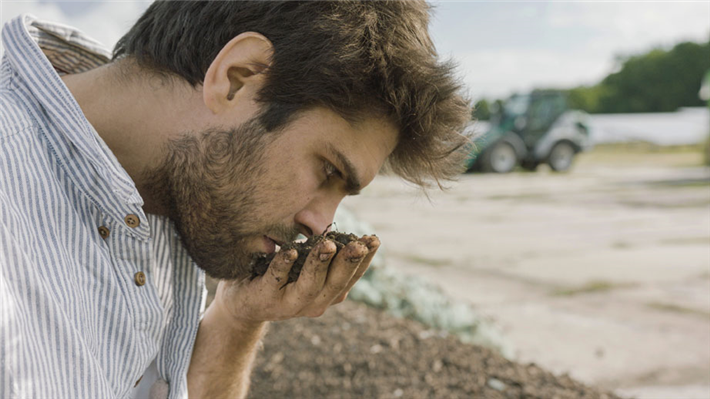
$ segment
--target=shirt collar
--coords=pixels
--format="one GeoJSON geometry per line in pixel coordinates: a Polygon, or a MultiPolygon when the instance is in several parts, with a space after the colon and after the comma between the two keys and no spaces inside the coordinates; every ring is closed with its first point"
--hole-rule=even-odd
{"type": "Polygon", "coordinates": [[[108,147],[85,117],[81,109],[57,73],[77,73],[86,71],[107,63],[110,59],[110,53],[98,42],[88,37],[78,30],[64,25],[42,21],[29,14],[23,14],[9,21],[3,28],[2,36],[6,55],[15,72],[23,79],[29,89],[51,117],[67,120],[69,125],[61,131],[88,160],[99,176],[124,203],[143,205],[143,201],[138,192],[133,181],[108,147]]]}

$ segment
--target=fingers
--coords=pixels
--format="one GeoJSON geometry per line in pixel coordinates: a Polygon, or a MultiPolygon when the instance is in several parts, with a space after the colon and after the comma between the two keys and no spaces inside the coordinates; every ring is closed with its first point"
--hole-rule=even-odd
{"type": "Polygon", "coordinates": [[[290,295],[292,300],[302,303],[302,307],[305,306],[314,299],[322,289],[328,274],[328,269],[332,259],[337,250],[335,243],[330,240],[323,240],[312,249],[307,258],[300,273],[299,277],[291,291],[294,294],[290,295]]]}
{"type": "Polygon", "coordinates": [[[343,292],[335,299],[334,303],[339,303],[345,300],[348,293],[359,279],[363,276],[369,267],[374,257],[377,250],[380,246],[379,238],[375,236],[364,236],[359,240],[368,248],[368,253],[360,264],[343,292]]]}
{"type": "MultiPolygon", "coordinates": [[[[319,243],[312,249],[307,258],[296,282],[287,286],[285,291],[283,308],[296,310],[296,316],[320,317],[331,304],[342,302],[353,285],[364,275],[380,245],[379,239],[375,236],[366,236],[350,243],[336,253],[336,245],[330,240],[325,240],[319,243]]],[[[283,279],[287,278],[291,263],[283,274],[283,279]]],[[[275,273],[279,270],[277,265],[275,273]]]]}
{"type": "MultiPolygon", "coordinates": [[[[364,259],[355,275],[358,279],[364,275],[365,271],[368,269],[371,262],[374,257],[377,250],[380,246],[380,241],[378,237],[373,235],[374,236],[365,236],[360,239],[361,242],[365,244],[368,249],[368,254],[364,259]]],[[[353,286],[356,281],[355,281],[352,282],[353,286]]]]}
{"type": "Polygon", "coordinates": [[[336,298],[342,294],[357,271],[359,267],[368,254],[368,249],[366,245],[359,241],[353,241],[343,248],[332,262],[323,288],[317,301],[321,305],[328,305],[333,302],[336,298]]]}
{"type": "Polygon", "coordinates": [[[288,275],[293,263],[297,258],[298,254],[295,249],[289,249],[291,250],[280,251],[273,259],[269,266],[268,271],[263,280],[266,285],[275,289],[279,289],[285,285],[288,280],[288,275]]]}

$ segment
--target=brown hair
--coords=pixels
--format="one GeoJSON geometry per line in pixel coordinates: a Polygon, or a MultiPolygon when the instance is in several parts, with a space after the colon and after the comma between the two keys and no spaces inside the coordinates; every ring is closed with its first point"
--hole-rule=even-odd
{"type": "Polygon", "coordinates": [[[372,114],[391,118],[400,129],[399,143],[387,163],[387,169],[418,185],[428,186],[432,180],[439,184],[462,172],[467,140],[459,133],[470,117],[469,103],[460,95],[460,86],[453,76],[451,62],[439,62],[427,30],[430,8],[424,1],[155,1],[115,47],[113,58],[131,57],[144,69],[165,76],[179,76],[194,86],[201,84],[208,67],[225,44],[242,32],[255,31],[267,37],[274,44],[274,53],[265,84],[257,97],[266,106],[259,120],[269,132],[283,126],[297,113],[316,106],[327,107],[350,121],[372,114]]]}

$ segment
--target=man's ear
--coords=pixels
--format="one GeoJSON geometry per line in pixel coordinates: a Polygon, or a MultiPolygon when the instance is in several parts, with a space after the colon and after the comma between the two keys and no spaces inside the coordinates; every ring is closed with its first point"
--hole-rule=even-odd
{"type": "Polygon", "coordinates": [[[206,105],[213,113],[217,114],[233,106],[256,92],[263,83],[265,76],[261,73],[269,66],[273,52],[273,46],[267,38],[257,32],[245,32],[235,37],[225,45],[211,64],[206,73],[203,84],[203,99],[206,105]]]}

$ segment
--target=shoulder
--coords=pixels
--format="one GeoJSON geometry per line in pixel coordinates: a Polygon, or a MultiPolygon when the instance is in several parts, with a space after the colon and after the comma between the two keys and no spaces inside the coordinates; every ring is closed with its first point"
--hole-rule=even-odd
{"type": "Polygon", "coordinates": [[[22,96],[15,90],[11,86],[0,87],[0,144],[7,138],[29,129],[37,127],[36,123],[30,111],[31,102],[23,100],[22,96]]]}

